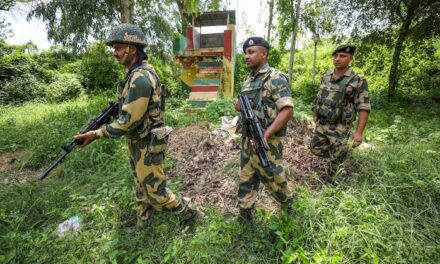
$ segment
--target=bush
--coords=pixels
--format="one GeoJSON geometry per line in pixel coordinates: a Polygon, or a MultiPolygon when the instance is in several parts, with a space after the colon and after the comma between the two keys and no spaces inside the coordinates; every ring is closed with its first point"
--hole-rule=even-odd
{"type": "Polygon", "coordinates": [[[60,74],[56,75],[54,82],[50,83],[46,90],[46,97],[48,101],[53,102],[61,102],[65,100],[68,100],[76,98],[80,95],[83,90],[83,88],[77,75],[75,74],[71,74],[65,73],[67,74],[60,74]]]}
{"type": "Polygon", "coordinates": [[[45,94],[45,91],[43,86],[35,76],[28,73],[12,77],[12,79],[0,81],[1,90],[0,91],[0,104],[20,104],[33,99],[38,98],[44,98],[45,94]]]}
{"type": "Polygon", "coordinates": [[[74,55],[65,50],[58,48],[51,48],[50,50],[44,51],[36,55],[35,56],[35,60],[36,62],[39,66],[40,67],[44,69],[56,70],[60,68],[67,63],[75,61],[78,57],[74,55]]]}
{"type": "Polygon", "coordinates": [[[216,100],[207,104],[205,113],[204,114],[205,118],[209,121],[215,123],[219,123],[219,118],[222,116],[233,116],[237,115],[238,112],[235,111],[234,106],[234,100],[232,99],[223,99],[219,100],[216,100]]]}
{"type": "Polygon", "coordinates": [[[293,98],[297,98],[299,97],[304,103],[308,104],[313,102],[319,89],[319,81],[314,81],[307,78],[300,78],[298,81],[294,82],[292,90],[292,94],[293,98]]]}
{"type": "Polygon", "coordinates": [[[120,66],[112,56],[104,43],[98,42],[91,46],[86,52],[81,62],[80,71],[83,78],[82,80],[84,87],[88,90],[103,90],[114,89],[118,81],[123,78],[122,66],[120,66]]]}

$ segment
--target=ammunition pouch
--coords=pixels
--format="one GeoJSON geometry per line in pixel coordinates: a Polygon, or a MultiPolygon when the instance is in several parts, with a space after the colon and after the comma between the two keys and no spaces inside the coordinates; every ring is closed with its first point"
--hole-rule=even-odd
{"type": "Polygon", "coordinates": [[[148,147],[148,152],[154,154],[162,153],[166,151],[167,149],[167,145],[169,136],[173,129],[172,128],[168,126],[164,126],[164,127],[155,128],[150,131],[148,135],[149,139],[148,147]]]}

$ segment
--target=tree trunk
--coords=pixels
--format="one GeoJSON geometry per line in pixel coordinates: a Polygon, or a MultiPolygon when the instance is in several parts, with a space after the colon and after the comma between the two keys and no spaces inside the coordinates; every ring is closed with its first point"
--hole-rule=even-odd
{"type": "Polygon", "coordinates": [[[181,32],[180,32],[182,35],[186,35],[186,30],[188,22],[186,20],[184,16],[185,11],[185,0],[175,0],[175,1],[177,5],[178,9],[181,19],[181,32]]]}
{"type": "Polygon", "coordinates": [[[274,0],[270,0],[269,5],[269,16],[268,27],[267,40],[270,45],[270,43],[271,30],[273,17],[274,4],[274,0]]]}
{"type": "Polygon", "coordinates": [[[294,61],[295,53],[296,40],[298,27],[298,24],[300,9],[301,0],[295,0],[297,1],[296,3],[295,10],[292,10],[292,12],[295,11],[295,15],[292,20],[292,35],[290,51],[289,70],[288,74],[289,76],[289,82],[292,83],[292,78],[294,61]]]}
{"type": "Polygon", "coordinates": [[[124,23],[132,23],[133,20],[134,8],[135,3],[134,0],[121,0],[121,22],[124,23]]]}
{"type": "Polygon", "coordinates": [[[408,13],[406,19],[399,30],[398,37],[395,44],[392,58],[392,62],[389,75],[388,90],[388,98],[391,99],[395,97],[398,78],[398,72],[401,52],[403,49],[403,45],[406,38],[407,37],[412,20],[412,13],[408,13]]]}
{"type": "Polygon", "coordinates": [[[316,69],[317,52],[317,46],[318,42],[315,38],[314,43],[314,49],[313,66],[312,73],[313,79],[313,83],[315,83],[316,69]]]}

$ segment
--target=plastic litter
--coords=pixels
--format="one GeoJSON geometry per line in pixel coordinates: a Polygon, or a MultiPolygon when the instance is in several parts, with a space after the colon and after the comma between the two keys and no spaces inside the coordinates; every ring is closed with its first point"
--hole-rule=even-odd
{"type": "Polygon", "coordinates": [[[78,216],[73,216],[71,217],[60,224],[58,226],[57,233],[59,237],[62,237],[69,233],[71,233],[78,232],[82,227],[82,219],[78,216]]]}

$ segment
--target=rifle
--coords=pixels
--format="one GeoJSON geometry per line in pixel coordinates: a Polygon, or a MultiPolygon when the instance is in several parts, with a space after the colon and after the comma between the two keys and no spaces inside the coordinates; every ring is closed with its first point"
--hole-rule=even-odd
{"type": "Polygon", "coordinates": [[[258,156],[260,163],[262,167],[266,167],[271,166],[266,152],[269,148],[264,138],[263,133],[263,129],[261,124],[257,117],[254,113],[252,109],[248,98],[244,95],[240,95],[239,98],[244,128],[246,132],[250,138],[253,142],[254,148],[258,156]]]}
{"type": "MultiPolygon", "coordinates": [[[[102,126],[102,124],[109,123],[112,117],[117,115],[118,111],[118,102],[110,102],[108,107],[101,111],[99,115],[94,119],[91,120],[85,129],[80,131],[80,135],[90,131],[95,130],[102,126]]],[[[61,146],[63,151],[59,158],[51,164],[51,166],[37,179],[42,180],[47,177],[50,172],[54,169],[61,163],[63,162],[65,158],[77,145],[80,145],[84,142],[81,140],[76,140],[76,139],[65,145],[61,146]]]]}

